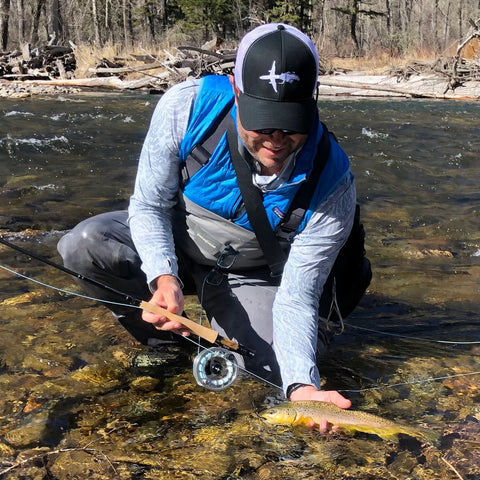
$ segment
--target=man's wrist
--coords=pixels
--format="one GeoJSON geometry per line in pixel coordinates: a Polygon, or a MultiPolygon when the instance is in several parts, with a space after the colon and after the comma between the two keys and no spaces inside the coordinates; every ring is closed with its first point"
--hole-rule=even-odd
{"type": "Polygon", "coordinates": [[[311,395],[319,391],[314,385],[310,384],[305,384],[298,383],[290,385],[287,391],[287,398],[292,401],[301,400],[306,400],[310,399],[311,395]]]}
{"type": "Polygon", "coordinates": [[[293,384],[292,384],[287,388],[286,393],[287,398],[290,398],[291,394],[296,390],[306,385],[302,383],[295,383],[293,384]]]}
{"type": "Polygon", "coordinates": [[[182,284],[178,277],[172,274],[163,274],[159,276],[158,276],[155,281],[155,285],[157,289],[161,287],[161,286],[174,284],[181,288],[182,288],[182,284]]]}

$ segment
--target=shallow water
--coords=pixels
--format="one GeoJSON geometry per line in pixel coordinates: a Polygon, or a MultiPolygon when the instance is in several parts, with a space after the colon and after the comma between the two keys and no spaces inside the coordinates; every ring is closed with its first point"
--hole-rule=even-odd
{"type": "MultiPolygon", "coordinates": [[[[195,385],[189,357],[157,367],[131,366],[133,358],[142,351],[98,303],[44,287],[0,269],[0,478],[103,479],[195,478],[210,479],[396,478],[437,479],[458,478],[451,467],[466,479],[480,479],[480,446],[479,375],[461,375],[480,371],[480,345],[460,342],[480,342],[479,308],[480,236],[479,232],[480,104],[460,102],[321,98],[321,115],[351,158],[367,237],[367,250],[375,275],[361,306],[346,321],[346,329],[319,364],[326,388],[338,388],[353,400],[354,407],[414,425],[424,424],[439,434],[441,441],[435,448],[404,437],[396,444],[366,434],[323,436],[318,433],[267,426],[253,414],[278,395],[278,390],[255,379],[241,378],[229,389],[215,393],[195,385]]],[[[86,216],[126,207],[134,179],[137,159],[157,96],[104,94],[61,98],[2,100],[0,111],[0,234],[13,242],[59,263],[55,246],[60,235],[86,216]]],[[[0,245],[0,264],[59,288],[78,292],[71,277],[0,245]]],[[[198,317],[198,308],[191,297],[187,308],[192,318],[198,317]]]]}

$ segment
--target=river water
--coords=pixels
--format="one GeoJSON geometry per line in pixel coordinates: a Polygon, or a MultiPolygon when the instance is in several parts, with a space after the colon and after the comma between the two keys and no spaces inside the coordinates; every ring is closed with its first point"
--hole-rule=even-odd
{"type": "MultiPolygon", "coordinates": [[[[320,103],[322,117],[351,158],[374,277],[367,294],[320,365],[325,388],[340,389],[359,408],[406,424],[427,426],[441,439],[434,447],[403,436],[395,443],[368,434],[323,436],[317,432],[267,426],[254,414],[278,396],[277,389],[252,378],[239,378],[231,388],[215,393],[196,386],[188,359],[154,367],[137,361],[145,353],[114,321],[106,309],[94,301],[49,288],[0,268],[0,478],[61,479],[205,479],[410,478],[419,479],[480,478],[480,374],[479,278],[480,274],[479,192],[480,164],[480,105],[476,103],[394,99],[321,98],[320,103]]],[[[60,262],[55,246],[61,235],[87,216],[127,206],[135,175],[137,159],[157,97],[144,94],[113,94],[108,92],[59,98],[0,99],[0,236],[55,262],[60,262]]],[[[70,276],[0,245],[0,265],[34,279],[74,293],[79,291],[70,276]]],[[[194,298],[188,298],[187,310],[192,319],[200,315],[194,298]]]]}

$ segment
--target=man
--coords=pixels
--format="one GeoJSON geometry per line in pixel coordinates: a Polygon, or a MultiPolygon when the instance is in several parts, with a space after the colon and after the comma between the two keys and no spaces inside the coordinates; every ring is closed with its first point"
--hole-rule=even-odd
{"type": "MultiPolygon", "coordinates": [[[[328,336],[325,323],[319,321],[319,307],[328,310],[331,297],[323,290],[338,254],[350,234],[355,215],[356,191],[347,156],[331,135],[319,179],[313,186],[308,205],[287,241],[283,237],[280,242],[288,256],[281,276],[273,276],[266,259],[271,252],[262,251],[252,225],[252,212],[246,210],[232,158],[237,154],[249,166],[248,178],[260,191],[270,227],[281,237],[282,225],[296,195],[312,172],[325,127],[320,124],[315,97],[318,74],[318,55],[312,40],[290,25],[268,24],[256,28],[247,34],[239,45],[233,78],[212,76],[175,85],[159,101],[142,149],[135,186],[128,212],[108,213],[83,221],[59,241],[59,250],[67,266],[135,297],[147,300],[180,315],[184,307],[184,293],[194,288],[213,328],[224,336],[256,350],[255,357],[242,359],[247,370],[267,379],[276,380],[281,376],[284,391],[289,400],[315,400],[332,402],[343,408],[350,407],[350,401],[334,391],[321,391],[315,354],[325,349],[328,336]],[[206,154],[202,144],[217,127],[221,130],[205,160],[198,164],[198,150],[206,154]],[[222,123],[233,125],[234,139],[229,140],[222,123]]],[[[112,305],[112,309],[121,323],[142,343],[150,345],[175,341],[173,333],[184,335],[190,334],[182,325],[163,316],[144,311],[141,320],[139,311],[112,305]]],[[[84,285],[88,291],[105,299],[114,299],[90,285],[84,285]]]]}

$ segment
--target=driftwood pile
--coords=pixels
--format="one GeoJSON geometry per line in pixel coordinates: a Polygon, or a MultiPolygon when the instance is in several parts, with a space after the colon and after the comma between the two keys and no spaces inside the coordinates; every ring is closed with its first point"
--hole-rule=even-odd
{"type": "Polygon", "coordinates": [[[396,77],[398,81],[409,80],[411,76],[416,75],[436,73],[446,78],[450,81],[455,78],[459,84],[463,82],[480,80],[480,61],[474,61],[462,58],[458,59],[455,57],[441,57],[432,62],[413,62],[404,67],[395,67],[389,70],[389,74],[396,77]]]}
{"type": "Polygon", "coordinates": [[[56,45],[48,45],[44,47],[31,49],[29,44],[25,44],[22,51],[17,50],[10,53],[0,53],[0,77],[9,80],[25,80],[29,79],[46,80],[56,78],[73,78],[76,67],[76,61],[75,56],[71,47],[56,45]]]}
{"type": "Polygon", "coordinates": [[[218,52],[192,46],[177,47],[175,54],[165,50],[161,60],[149,55],[131,55],[111,60],[105,58],[97,59],[96,67],[88,69],[88,78],[75,78],[76,63],[75,54],[75,47],[72,43],[71,47],[53,46],[31,49],[26,45],[24,51],[0,54],[0,96],[8,96],[9,92],[14,93],[20,89],[22,93],[29,89],[34,93],[35,87],[66,87],[79,88],[83,87],[123,89],[148,89],[154,93],[162,93],[171,86],[188,78],[196,78],[209,74],[228,74],[233,71],[235,51],[218,52]]]}
{"type": "Polygon", "coordinates": [[[134,55],[127,57],[116,57],[113,62],[104,59],[95,67],[88,70],[96,77],[90,79],[91,85],[102,83],[97,80],[102,77],[108,86],[125,89],[148,88],[152,91],[164,91],[173,85],[189,78],[198,78],[210,74],[229,74],[233,72],[235,51],[212,51],[192,46],[179,46],[175,54],[164,49],[164,58],[161,60],[149,55],[144,56],[134,55]]]}

